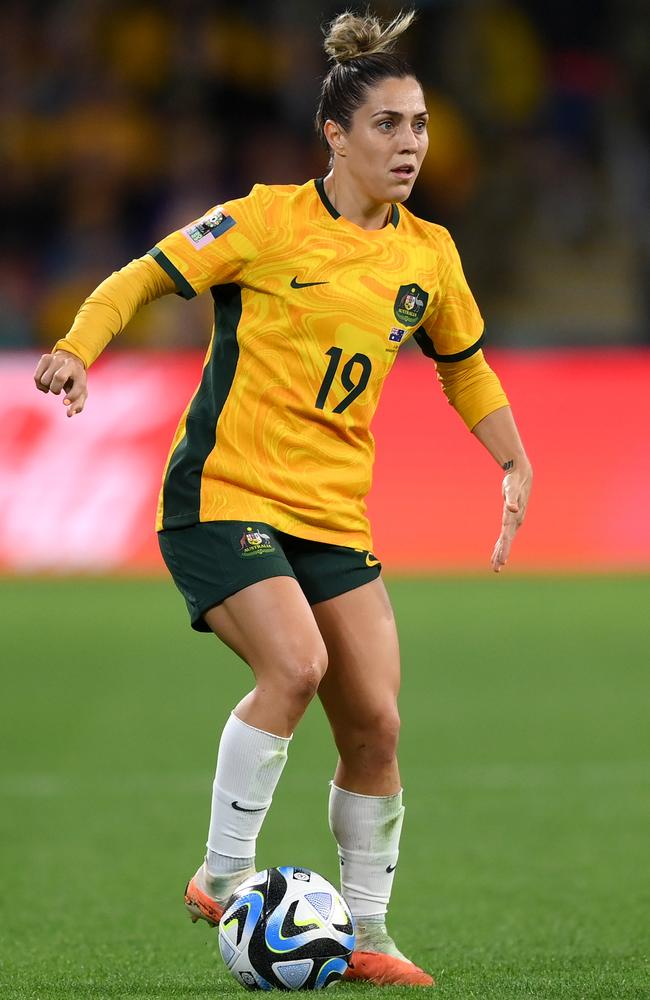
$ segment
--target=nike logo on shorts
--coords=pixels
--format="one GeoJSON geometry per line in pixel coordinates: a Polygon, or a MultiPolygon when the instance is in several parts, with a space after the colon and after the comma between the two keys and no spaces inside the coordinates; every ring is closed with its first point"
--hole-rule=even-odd
{"type": "Polygon", "coordinates": [[[292,288],[297,289],[309,287],[319,285],[323,285],[329,283],[328,281],[324,281],[308,282],[305,283],[297,281],[297,275],[292,279],[290,284],[292,288]]]}
{"type": "Polygon", "coordinates": [[[397,862],[396,864],[387,866],[385,870],[386,870],[386,873],[391,873],[396,869],[397,865],[397,862]]]}
{"type": "Polygon", "coordinates": [[[367,566],[372,567],[378,565],[380,562],[380,560],[375,558],[371,553],[367,553],[365,561],[367,566]]]}
{"type": "Polygon", "coordinates": [[[238,811],[242,811],[250,813],[254,813],[262,811],[265,811],[267,807],[263,807],[250,809],[239,805],[237,800],[234,800],[231,804],[232,808],[238,811]]]}

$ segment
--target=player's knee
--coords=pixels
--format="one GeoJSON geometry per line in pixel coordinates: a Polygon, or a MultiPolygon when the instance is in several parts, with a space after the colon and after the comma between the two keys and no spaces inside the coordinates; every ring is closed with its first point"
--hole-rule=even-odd
{"type": "Polygon", "coordinates": [[[400,728],[400,718],[396,707],[392,706],[382,712],[377,719],[372,729],[372,742],[376,754],[384,761],[392,760],[396,754],[399,740],[400,728]]]}
{"type": "Polygon", "coordinates": [[[306,706],[314,697],[327,668],[327,655],[324,649],[293,657],[286,663],[280,681],[292,701],[300,705],[306,706]]]}
{"type": "Polygon", "coordinates": [[[357,761],[363,757],[366,766],[381,767],[391,763],[396,756],[400,731],[400,718],[396,707],[393,703],[378,711],[360,716],[351,727],[347,727],[343,739],[338,741],[340,754],[343,760],[350,758],[357,761]]]}

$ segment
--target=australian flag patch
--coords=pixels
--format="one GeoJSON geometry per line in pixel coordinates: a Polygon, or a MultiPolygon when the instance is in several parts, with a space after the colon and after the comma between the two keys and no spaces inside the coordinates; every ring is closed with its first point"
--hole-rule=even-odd
{"type": "Polygon", "coordinates": [[[390,331],[388,340],[393,342],[400,343],[404,335],[406,330],[394,327],[390,331]]]}

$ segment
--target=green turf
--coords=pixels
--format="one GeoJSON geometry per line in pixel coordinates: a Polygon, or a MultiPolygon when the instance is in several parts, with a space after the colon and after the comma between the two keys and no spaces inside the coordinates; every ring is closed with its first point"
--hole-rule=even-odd
{"type": "MultiPolygon", "coordinates": [[[[404,667],[402,761],[407,816],[390,923],[402,949],[436,974],[440,998],[546,998],[649,998],[648,793],[648,690],[650,578],[531,579],[487,578],[389,583],[400,626],[404,667]]],[[[180,901],[181,888],[201,858],[217,737],[230,708],[249,686],[245,669],[213,638],[190,633],[179,596],[167,582],[4,581],[0,585],[2,686],[0,730],[0,996],[10,998],[213,998],[245,995],[226,974],[218,957],[215,932],[187,920],[180,901]]],[[[334,879],[337,867],[326,824],[327,784],[335,759],[320,709],[314,705],[298,732],[260,844],[259,864],[305,864],[334,879]]],[[[337,988],[340,997],[386,997],[386,991],[351,985],[337,988]]],[[[394,989],[390,996],[413,996],[412,990],[394,989]]]]}

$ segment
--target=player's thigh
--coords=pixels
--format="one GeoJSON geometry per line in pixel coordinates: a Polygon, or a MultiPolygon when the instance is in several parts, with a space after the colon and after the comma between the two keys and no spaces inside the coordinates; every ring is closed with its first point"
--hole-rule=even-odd
{"type": "Polygon", "coordinates": [[[287,677],[300,673],[313,673],[322,677],[327,665],[327,652],[313,613],[297,581],[291,577],[278,576],[258,582],[239,591],[205,612],[203,618],[212,631],[241,657],[252,669],[258,680],[287,677]]]}
{"type": "Polygon", "coordinates": [[[399,726],[397,700],[400,684],[400,661],[398,635],[390,601],[382,580],[378,578],[369,583],[313,606],[313,613],[327,650],[328,670],[320,685],[319,694],[339,744],[349,733],[351,740],[359,730],[388,731],[399,726]]]}
{"type": "Polygon", "coordinates": [[[265,522],[229,521],[200,522],[185,528],[165,530],[159,534],[161,552],[176,584],[185,599],[192,627],[198,631],[212,631],[249,664],[258,679],[263,675],[301,673],[322,675],[326,662],[325,648],[309,604],[296,578],[276,530],[265,522]]]}

